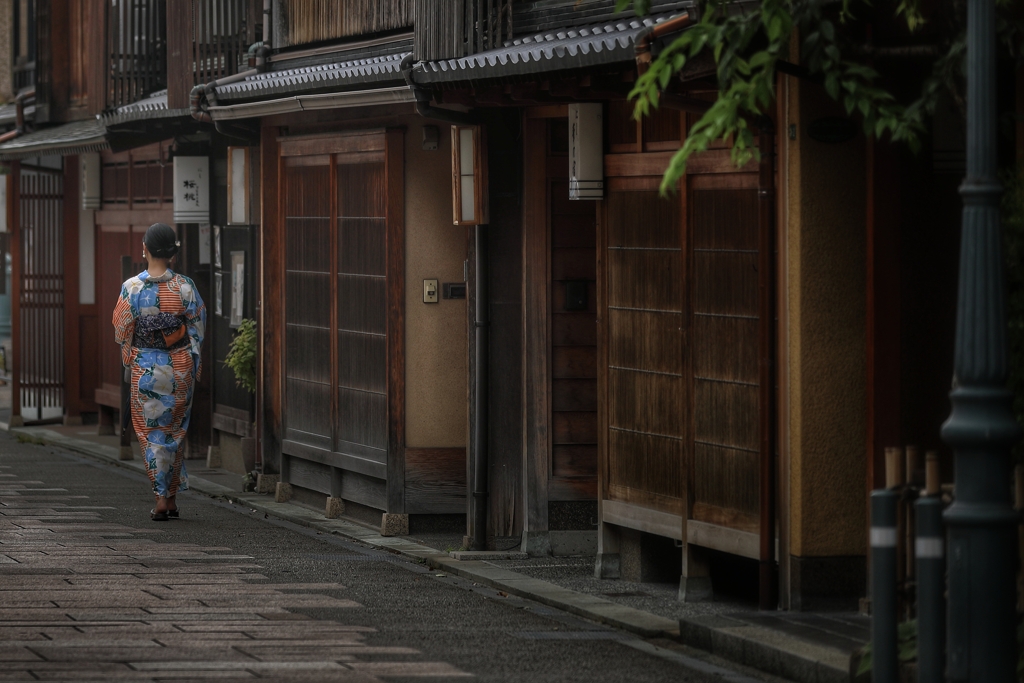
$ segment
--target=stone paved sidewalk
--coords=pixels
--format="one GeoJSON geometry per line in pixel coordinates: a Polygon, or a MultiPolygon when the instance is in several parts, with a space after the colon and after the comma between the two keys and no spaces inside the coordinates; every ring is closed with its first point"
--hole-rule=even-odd
{"type": "Polygon", "coordinates": [[[12,473],[10,466],[0,465],[0,663],[0,680],[194,680],[230,677],[263,678],[300,673],[302,680],[373,682],[384,676],[466,677],[466,672],[407,647],[370,646],[365,642],[369,627],[310,620],[293,609],[356,609],[361,605],[343,597],[345,586],[338,583],[253,583],[266,579],[248,556],[233,554],[231,548],[155,541],[161,528],[138,528],[101,520],[100,511],[114,509],[38,480],[26,480],[12,473]]]}
{"type": "MultiPolygon", "coordinates": [[[[457,680],[470,675],[482,681],[565,681],[657,683],[664,680],[746,683],[776,679],[751,672],[664,639],[647,640],[487,585],[457,576],[465,569],[487,563],[466,562],[458,572],[438,571],[437,551],[398,539],[374,538],[368,529],[336,520],[337,528],[318,530],[286,503],[258,511],[239,497],[227,502],[188,492],[179,496],[182,520],[157,524],[146,518],[152,503],[148,482],[133,466],[115,467],[38,444],[40,431],[29,431],[35,443],[22,443],[0,432],[0,680],[67,681],[96,680],[197,681],[207,680],[372,681],[457,680]],[[347,539],[332,535],[344,527],[347,539]]],[[[195,478],[211,491],[217,485],[195,478]]]]}
{"type": "MultiPolygon", "coordinates": [[[[401,538],[385,538],[363,526],[344,520],[326,520],[321,512],[295,505],[274,503],[271,497],[240,493],[240,476],[203,467],[203,463],[188,461],[195,487],[210,495],[226,497],[271,515],[398,552],[467,579],[648,637],[672,638],[738,663],[798,681],[847,681],[851,654],[869,639],[869,619],[853,613],[761,613],[752,605],[735,599],[695,604],[677,602],[675,585],[641,584],[593,579],[591,557],[474,560],[469,556],[460,561],[451,557],[444,549],[460,541],[455,535],[430,534],[401,538]]],[[[106,460],[117,461],[116,438],[95,436],[90,427],[47,426],[16,429],[17,433],[37,441],[62,445],[106,460]]],[[[132,469],[142,469],[139,460],[117,463],[132,469]]]]}

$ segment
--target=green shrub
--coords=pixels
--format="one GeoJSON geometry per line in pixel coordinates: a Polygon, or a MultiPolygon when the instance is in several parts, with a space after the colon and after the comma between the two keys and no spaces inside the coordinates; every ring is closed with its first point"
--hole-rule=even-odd
{"type": "Polygon", "coordinates": [[[256,321],[252,319],[244,319],[240,324],[231,343],[229,352],[225,359],[226,365],[231,368],[235,376],[237,385],[252,393],[256,391],[256,372],[257,330],[256,321]]]}

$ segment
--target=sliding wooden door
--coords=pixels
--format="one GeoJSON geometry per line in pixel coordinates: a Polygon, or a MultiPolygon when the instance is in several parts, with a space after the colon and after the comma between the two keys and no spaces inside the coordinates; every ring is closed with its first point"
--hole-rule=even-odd
{"type": "Polygon", "coordinates": [[[397,427],[403,418],[401,345],[404,238],[402,228],[402,134],[377,130],[321,136],[286,138],[281,141],[281,180],[285,257],[284,432],[282,472],[290,483],[375,508],[398,512],[403,498],[389,489],[404,487],[402,430],[397,427]]]}

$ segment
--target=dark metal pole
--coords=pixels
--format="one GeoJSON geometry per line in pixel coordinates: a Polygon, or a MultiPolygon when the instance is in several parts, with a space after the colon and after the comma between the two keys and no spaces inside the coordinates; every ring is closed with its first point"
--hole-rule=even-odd
{"type": "Polygon", "coordinates": [[[487,283],[488,277],[488,238],[486,226],[476,225],[475,230],[475,296],[474,337],[476,370],[473,391],[474,412],[473,441],[474,466],[473,475],[473,544],[475,550],[487,550],[488,473],[488,391],[489,304],[487,283]]]}
{"type": "Polygon", "coordinates": [[[942,429],[943,439],[955,450],[955,500],[945,514],[949,537],[948,561],[949,579],[948,644],[950,681],[1015,682],[1016,656],[1015,573],[1017,561],[1015,537],[1019,516],[1011,506],[1010,448],[1019,440],[1021,434],[1012,412],[1012,393],[1005,388],[1007,373],[1005,297],[1002,267],[999,204],[1001,189],[997,175],[996,60],[995,0],[969,0],[967,36],[967,176],[960,190],[964,200],[955,360],[955,387],[951,393],[952,413],[942,429]]]}
{"type": "Polygon", "coordinates": [[[943,505],[940,496],[923,496],[916,501],[916,539],[915,544],[917,583],[918,683],[943,683],[945,679],[945,554],[944,550],[945,542],[942,520],[943,505]]]}
{"type": "Polygon", "coordinates": [[[897,627],[897,602],[898,506],[899,496],[894,490],[875,490],[870,495],[871,509],[870,543],[871,547],[871,622],[872,668],[871,677],[873,683],[897,683],[899,679],[897,627]]]}

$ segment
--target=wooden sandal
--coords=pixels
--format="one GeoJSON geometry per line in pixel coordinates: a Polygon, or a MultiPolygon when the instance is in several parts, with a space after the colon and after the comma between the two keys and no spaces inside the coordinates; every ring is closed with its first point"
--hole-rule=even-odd
{"type": "Polygon", "coordinates": [[[150,514],[152,521],[160,522],[161,521],[169,521],[169,515],[168,511],[161,511],[159,512],[153,509],[150,514]]]}

